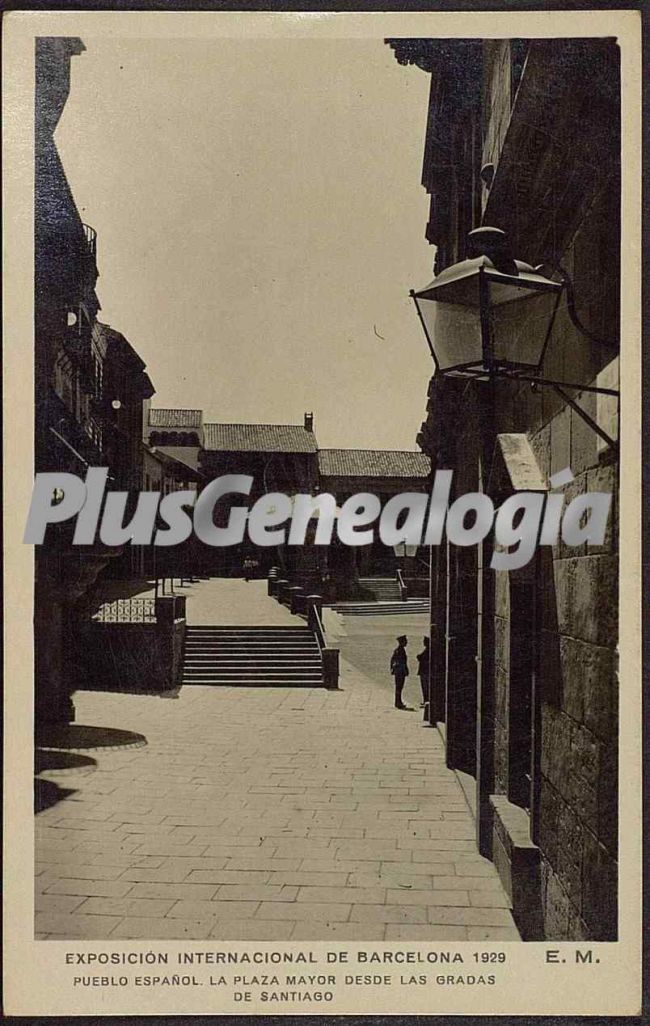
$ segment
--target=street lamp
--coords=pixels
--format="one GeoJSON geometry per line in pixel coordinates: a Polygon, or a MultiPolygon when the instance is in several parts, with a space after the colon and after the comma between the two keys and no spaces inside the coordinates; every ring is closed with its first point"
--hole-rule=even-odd
{"type": "Polygon", "coordinates": [[[562,293],[566,288],[568,312],[576,328],[592,340],[606,347],[611,345],[588,333],[577,317],[571,282],[566,273],[558,283],[543,275],[540,270],[510,256],[505,232],[495,227],[481,227],[470,232],[468,237],[470,257],[445,269],[425,288],[411,292],[438,373],[447,376],[481,379],[508,378],[553,388],[612,448],[615,442],[563,389],[619,396],[616,390],[548,379],[540,375],[562,293]]]}
{"type": "Polygon", "coordinates": [[[526,370],[532,373],[539,371],[551,333],[563,285],[548,278],[528,264],[512,258],[508,253],[506,235],[501,229],[484,227],[469,233],[470,248],[474,255],[445,269],[425,288],[412,293],[438,372],[455,376],[489,376],[501,370],[526,370]]]}

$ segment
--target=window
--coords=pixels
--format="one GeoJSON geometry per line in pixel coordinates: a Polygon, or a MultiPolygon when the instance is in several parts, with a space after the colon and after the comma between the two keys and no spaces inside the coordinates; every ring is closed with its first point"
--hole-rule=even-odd
{"type": "Polygon", "coordinates": [[[53,386],[56,393],[63,402],[70,412],[73,412],[74,404],[74,391],[72,375],[72,366],[69,360],[63,351],[60,351],[55,362],[53,372],[53,386]]]}

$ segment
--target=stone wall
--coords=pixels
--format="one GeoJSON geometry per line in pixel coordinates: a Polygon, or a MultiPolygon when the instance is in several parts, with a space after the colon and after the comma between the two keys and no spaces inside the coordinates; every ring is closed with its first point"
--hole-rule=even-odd
{"type": "MultiPolygon", "coordinates": [[[[564,391],[513,381],[470,384],[434,376],[430,385],[427,418],[417,438],[437,469],[450,466],[456,472],[454,494],[482,489],[492,496],[493,456],[499,433],[526,434],[544,480],[569,467],[575,479],[564,489],[567,502],[586,490],[614,494],[608,533],[603,546],[570,548],[562,542],[542,549],[528,567],[505,574],[486,569],[490,547],[435,551],[431,633],[435,718],[445,717],[448,764],[476,775],[478,846],[495,860],[526,938],[616,938],[617,769],[618,453],[572,406],[573,401],[613,440],[618,438],[617,399],[584,392],[586,385],[617,389],[620,304],[620,56],[614,39],[485,40],[481,72],[467,81],[473,97],[456,100],[436,122],[437,101],[450,81],[436,82],[429,113],[422,182],[436,182],[436,204],[449,215],[436,221],[437,272],[444,264],[439,255],[464,254],[462,212],[472,206],[473,183],[486,162],[494,166],[493,178],[483,169],[481,223],[504,229],[514,255],[566,283],[543,362],[543,378],[566,384],[564,391]],[[472,120],[480,135],[479,145],[466,152],[458,126],[472,120]],[[443,123],[444,147],[437,144],[443,123]]],[[[527,331],[526,314],[519,324],[522,338],[527,331]]]]}
{"type": "MultiPolygon", "coordinates": [[[[536,617],[528,642],[537,640],[534,725],[538,758],[531,813],[531,834],[540,851],[542,935],[549,939],[571,938],[612,939],[616,937],[617,774],[618,474],[617,453],[551,388],[501,386],[496,431],[526,431],[544,478],[570,466],[575,480],[564,489],[567,502],[584,491],[604,491],[614,495],[609,529],[603,546],[571,548],[562,542],[540,552],[529,602],[518,574],[496,574],[494,784],[496,793],[523,803],[513,791],[512,759],[518,748],[511,735],[518,725],[514,703],[521,666],[514,665],[526,642],[526,624],[536,617]]],[[[514,106],[510,130],[514,157],[500,160],[509,143],[498,127],[508,120],[507,43],[488,43],[483,101],[487,112],[484,157],[498,165],[487,213],[490,219],[511,230],[515,246],[528,245],[534,251],[516,254],[535,261],[552,252],[549,269],[572,281],[577,317],[592,338],[577,329],[565,295],[560,305],[544,363],[545,378],[617,388],[619,316],[619,224],[617,61],[616,49],[595,41],[590,55],[580,42],[565,44],[571,61],[554,73],[539,45],[527,70],[528,81],[521,100],[538,107],[540,126],[548,120],[552,132],[535,158],[536,136],[514,106]],[[519,178],[527,174],[526,206],[511,216],[519,178]],[[547,109],[550,85],[554,89],[553,106],[547,109]],[[598,140],[599,158],[593,159],[593,148],[598,140]],[[579,107],[585,115],[581,121],[574,116],[579,107]],[[611,126],[605,138],[603,121],[611,126]]],[[[569,389],[572,399],[615,440],[617,436],[617,400],[569,389]]]]}
{"type": "MultiPolygon", "coordinates": [[[[573,549],[560,542],[543,561],[541,587],[542,600],[540,661],[541,717],[541,760],[540,811],[537,841],[543,858],[543,901],[546,937],[613,939],[616,935],[618,684],[617,680],[618,562],[616,547],[616,511],[614,507],[609,534],[602,547],[573,549]]],[[[565,421],[559,433],[564,445],[568,418],[570,462],[577,479],[569,489],[572,496],[589,489],[613,493],[616,507],[617,475],[615,465],[584,466],[584,431],[573,432],[574,421],[563,412],[550,422],[550,439],[537,444],[543,458],[545,447],[553,460],[553,434],[559,419],[565,421]]]]}
{"type": "Polygon", "coordinates": [[[74,659],[76,670],[75,686],[77,690],[110,691],[122,691],[132,693],[159,693],[174,690],[181,684],[185,620],[176,620],[169,623],[106,623],[90,621],[78,636],[74,659]]]}
{"type": "MultiPolygon", "coordinates": [[[[537,665],[539,754],[538,808],[533,813],[532,834],[541,851],[541,899],[544,936],[549,939],[571,938],[614,939],[616,935],[618,688],[617,676],[618,580],[618,466],[615,453],[563,398],[546,389],[533,393],[527,385],[516,391],[504,386],[497,429],[527,431],[543,477],[570,466],[575,480],[564,489],[566,503],[583,492],[602,491],[613,495],[608,531],[602,547],[569,547],[560,540],[551,550],[541,550],[537,568],[538,620],[532,631],[538,639],[537,665]]],[[[495,792],[513,797],[508,759],[513,750],[511,696],[518,686],[513,661],[513,637],[519,632],[524,650],[533,597],[527,603],[513,574],[497,574],[495,624],[495,792]],[[519,588],[520,600],[512,602],[513,588],[519,588]]],[[[571,268],[581,318],[614,343],[617,337],[617,298],[610,282],[597,289],[593,277],[599,233],[613,198],[604,195],[581,226],[561,261],[571,268]],[[578,254],[590,245],[592,260],[581,260],[578,254]]],[[[571,322],[564,304],[549,347],[546,376],[616,388],[619,362],[584,337],[571,322]]],[[[617,437],[616,400],[572,392],[581,407],[606,431],[617,437]]]]}
{"type": "MultiPolygon", "coordinates": [[[[526,917],[546,939],[574,938],[611,939],[616,937],[617,767],[618,734],[616,656],[618,616],[618,456],[582,418],[552,391],[509,382],[499,383],[491,398],[485,386],[434,378],[430,392],[428,435],[437,440],[438,452],[432,452],[436,467],[454,467],[454,496],[477,489],[480,463],[484,489],[492,473],[493,439],[501,432],[526,432],[543,479],[570,466],[575,479],[565,489],[565,503],[585,491],[603,491],[614,496],[604,545],[571,547],[562,542],[541,550],[535,560],[515,573],[484,571],[482,584],[474,548],[451,548],[446,566],[448,603],[441,635],[431,642],[445,653],[433,653],[444,676],[448,764],[477,776],[479,814],[485,818],[484,790],[520,807],[529,818],[529,838],[538,846],[537,901],[527,900],[526,917]],[[477,621],[477,591],[494,586],[492,620],[477,621]],[[481,724],[479,745],[475,748],[476,715],[481,724]]],[[[588,342],[563,310],[548,351],[561,381],[571,375],[571,353],[582,382],[616,387],[617,362],[588,342]]],[[[609,433],[617,435],[610,401],[572,391],[581,406],[609,433]]],[[[501,805],[495,806],[492,850],[508,851],[531,873],[531,851],[496,843],[508,820],[501,805]]],[[[575,273],[576,296],[588,295],[581,273],[575,273]]],[[[595,226],[585,223],[579,235],[589,239],[595,226]]],[[[574,266],[575,240],[564,257],[574,266]]],[[[611,303],[611,291],[602,289],[602,305],[611,303]]],[[[523,893],[520,880],[514,880],[515,893],[523,893]]],[[[592,212],[598,221],[602,216],[602,205],[592,212]]]]}

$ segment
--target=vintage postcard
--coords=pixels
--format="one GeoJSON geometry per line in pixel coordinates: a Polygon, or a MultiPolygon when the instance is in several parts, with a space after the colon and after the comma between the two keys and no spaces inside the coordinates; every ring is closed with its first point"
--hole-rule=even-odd
{"type": "Polygon", "coordinates": [[[641,1007],[640,18],[636,11],[543,13],[12,12],[4,22],[5,651],[5,997],[9,1015],[245,1014],[249,1015],[442,1014],[639,1015],[641,1007]]]}

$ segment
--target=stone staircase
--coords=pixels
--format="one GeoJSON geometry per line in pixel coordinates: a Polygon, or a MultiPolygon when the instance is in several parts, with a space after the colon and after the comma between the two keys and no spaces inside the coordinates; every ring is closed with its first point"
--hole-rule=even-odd
{"type": "Polygon", "coordinates": [[[375,601],[386,602],[386,601],[399,602],[401,597],[398,583],[395,577],[386,577],[384,578],[374,577],[372,578],[360,578],[358,583],[364,591],[368,592],[373,596],[375,601]]]}
{"type": "Polygon", "coordinates": [[[306,626],[188,626],[186,630],[182,685],[286,687],[323,687],[322,657],[314,635],[306,626]]]}
{"type": "Polygon", "coordinates": [[[390,615],[400,615],[429,612],[429,600],[416,598],[404,601],[373,601],[365,602],[353,601],[336,603],[332,607],[336,612],[347,615],[363,615],[367,616],[390,615]]]}

